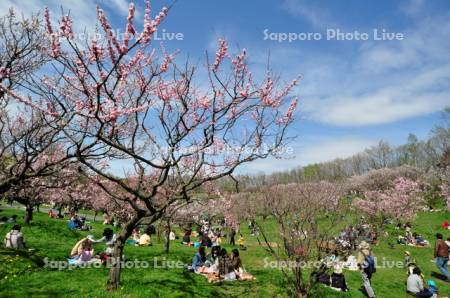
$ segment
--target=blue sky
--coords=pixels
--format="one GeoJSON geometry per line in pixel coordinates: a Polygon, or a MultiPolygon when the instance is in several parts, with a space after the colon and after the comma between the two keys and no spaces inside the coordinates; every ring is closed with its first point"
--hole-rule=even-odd
{"type": "MultiPolygon", "coordinates": [[[[430,129],[439,122],[439,113],[450,101],[450,2],[445,0],[426,1],[416,0],[390,1],[321,1],[287,0],[271,1],[251,0],[243,1],[179,0],[173,7],[161,28],[171,33],[183,33],[183,41],[165,41],[165,46],[170,49],[180,49],[183,54],[179,58],[190,57],[191,61],[203,65],[205,51],[214,53],[218,37],[225,37],[233,48],[247,48],[253,72],[257,74],[264,71],[269,53],[272,68],[287,82],[298,75],[303,76],[297,90],[300,100],[297,119],[291,131],[299,137],[291,144],[296,156],[288,160],[265,160],[243,167],[240,172],[277,171],[300,165],[348,156],[375,144],[382,138],[394,145],[404,143],[409,133],[414,133],[420,138],[426,138],[430,129]],[[321,40],[282,42],[264,39],[264,31],[271,33],[322,33],[321,40]],[[368,40],[352,41],[326,40],[327,29],[338,29],[342,32],[368,33],[368,40]],[[373,40],[373,29],[403,34],[403,40],[373,40]]],[[[70,10],[74,20],[76,30],[95,27],[95,4],[102,6],[115,27],[123,30],[127,13],[128,0],[90,0],[65,1],[47,0],[0,0],[0,10],[5,11],[10,5],[26,15],[48,6],[58,17],[61,6],[70,10]]],[[[151,1],[156,12],[171,1],[151,1]]],[[[136,1],[139,19],[143,14],[143,1],[136,1]]]]}

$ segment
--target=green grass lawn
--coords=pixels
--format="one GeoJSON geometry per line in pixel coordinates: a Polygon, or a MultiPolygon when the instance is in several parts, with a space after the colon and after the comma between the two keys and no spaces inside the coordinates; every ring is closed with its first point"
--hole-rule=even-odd
{"type": "MultiPolygon", "coordinates": [[[[23,227],[28,247],[35,248],[36,252],[4,250],[0,248],[0,297],[155,297],[288,297],[281,272],[277,269],[264,268],[264,259],[269,256],[245,227],[243,231],[249,250],[240,252],[245,268],[256,277],[256,281],[248,282],[232,282],[220,284],[209,284],[205,278],[181,269],[169,269],[153,268],[154,258],[161,262],[164,257],[169,261],[178,261],[189,263],[196,249],[184,246],[177,242],[172,242],[170,254],[166,255],[163,251],[163,244],[154,239],[153,247],[142,247],[126,246],[125,253],[127,259],[146,261],[150,263],[150,268],[124,269],[122,276],[123,288],[111,294],[105,291],[108,270],[104,268],[77,268],[70,270],[58,270],[42,267],[42,258],[47,257],[53,261],[64,261],[74,244],[85,235],[92,234],[98,239],[104,227],[98,222],[92,223],[94,230],[90,232],[69,231],[66,220],[49,219],[46,214],[36,214],[31,225],[23,227]]],[[[408,249],[413,255],[429,280],[431,272],[439,271],[432,262],[432,248],[414,248],[396,245],[394,249],[389,248],[388,243],[395,242],[397,231],[388,226],[389,237],[381,239],[380,244],[373,249],[380,265],[384,257],[385,262],[403,261],[403,251],[408,249]]],[[[398,268],[379,268],[373,278],[373,285],[378,297],[386,298],[395,297],[408,297],[405,292],[406,269],[398,268]]],[[[446,213],[422,213],[414,223],[413,230],[419,232],[434,244],[434,234],[440,230],[440,223],[450,215],[446,213]]],[[[358,272],[346,271],[346,278],[351,291],[347,293],[340,293],[318,286],[315,297],[365,297],[359,290],[361,284],[358,272]]],[[[437,281],[441,295],[445,296],[450,294],[450,285],[437,281]]],[[[0,213],[7,216],[14,214],[23,215],[23,211],[13,210],[4,210],[0,213]]],[[[12,225],[0,225],[0,234],[2,238],[10,229],[12,225]]],[[[96,244],[95,249],[98,253],[105,247],[101,244],[96,244]]],[[[269,221],[266,228],[274,227],[273,222],[269,221]]],[[[444,237],[450,237],[450,232],[443,231],[444,237]]]]}

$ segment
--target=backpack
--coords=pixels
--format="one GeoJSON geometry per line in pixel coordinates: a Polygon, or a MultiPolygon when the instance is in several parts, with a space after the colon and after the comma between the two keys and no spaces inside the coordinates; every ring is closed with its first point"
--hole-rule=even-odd
{"type": "Polygon", "coordinates": [[[370,276],[374,273],[376,272],[375,260],[373,256],[371,255],[369,255],[365,257],[364,264],[364,272],[370,276]]]}

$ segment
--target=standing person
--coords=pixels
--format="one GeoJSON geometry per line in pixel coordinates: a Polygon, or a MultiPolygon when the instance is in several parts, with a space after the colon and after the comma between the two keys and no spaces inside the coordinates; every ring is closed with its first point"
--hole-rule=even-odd
{"type": "Polygon", "coordinates": [[[450,281],[450,275],[448,271],[447,264],[449,260],[449,248],[443,239],[443,235],[437,232],[436,237],[437,239],[435,244],[434,255],[436,264],[439,270],[445,275],[448,282],[450,281]]]}
{"type": "Polygon", "coordinates": [[[20,225],[14,225],[11,231],[7,233],[4,240],[6,249],[7,248],[21,249],[25,248],[25,244],[23,235],[20,230],[22,230],[21,229],[20,225]]]}
{"type": "Polygon", "coordinates": [[[231,245],[235,246],[235,240],[236,232],[235,228],[232,228],[230,234],[230,245],[231,245]]]}
{"type": "Polygon", "coordinates": [[[363,285],[367,294],[369,298],[373,298],[376,297],[373,289],[371,283],[371,279],[372,275],[376,272],[375,264],[375,260],[370,248],[370,246],[366,241],[362,241],[358,248],[358,252],[357,263],[360,270],[363,282],[363,285]]]}

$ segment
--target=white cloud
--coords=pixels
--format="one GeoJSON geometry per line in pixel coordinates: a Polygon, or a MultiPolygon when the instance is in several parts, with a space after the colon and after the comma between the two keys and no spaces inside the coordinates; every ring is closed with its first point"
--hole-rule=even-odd
{"type": "Polygon", "coordinates": [[[284,0],[283,7],[290,13],[295,16],[297,16],[305,20],[315,27],[320,28],[331,27],[335,27],[336,25],[329,15],[323,7],[315,7],[312,1],[298,0],[284,0]]]}
{"type": "MultiPolygon", "coordinates": [[[[338,126],[359,126],[384,124],[437,112],[450,104],[450,56],[448,52],[450,45],[450,24],[447,20],[450,16],[445,13],[434,17],[418,19],[414,26],[404,31],[405,37],[404,41],[362,41],[359,48],[349,48],[352,52],[333,51],[331,55],[329,51],[319,50],[313,53],[302,51],[304,47],[301,42],[289,44],[275,45],[276,50],[271,50],[277,55],[272,55],[272,60],[282,72],[284,78],[294,77],[299,72],[303,76],[299,90],[301,101],[301,112],[307,119],[338,126]],[[291,49],[300,49],[296,52],[291,49]]],[[[342,41],[341,46],[349,45],[342,41]]],[[[333,46],[330,41],[329,47],[333,46]]]]}
{"type": "Polygon", "coordinates": [[[371,91],[364,94],[355,94],[331,96],[324,99],[315,101],[311,100],[305,103],[306,112],[309,112],[309,117],[318,121],[331,124],[345,126],[355,126],[388,123],[411,117],[425,115],[442,109],[450,103],[449,88],[441,89],[440,87],[450,80],[450,65],[427,71],[419,75],[415,74],[408,78],[404,77],[404,83],[393,84],[375,91],[371,91]]]}
{"type": "Polygon", "coordinates": [[[424,6],[425,1],[423,0],[410,0],[405,3],[405,4],[401,6],[401,9],[408,15],[415,15],[422,11],[424,6]]]}

